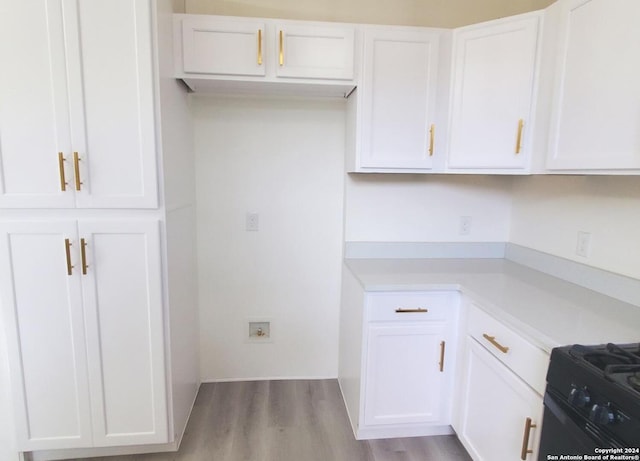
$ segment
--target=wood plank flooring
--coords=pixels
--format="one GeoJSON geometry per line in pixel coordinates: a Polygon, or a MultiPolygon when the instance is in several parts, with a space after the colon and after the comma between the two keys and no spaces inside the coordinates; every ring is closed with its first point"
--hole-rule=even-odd
{"type": "Polygon", "coordinates": [[[284,381],[257,381],[205,384],[201,386],[180,450],[176,453],[168,453],[98,458],[104,461],[470,461],[470,458],[455,436],[443,436],[362,441],[356,441],[348,421],[345,407],[336,380],[288,380],[284,381]]]}

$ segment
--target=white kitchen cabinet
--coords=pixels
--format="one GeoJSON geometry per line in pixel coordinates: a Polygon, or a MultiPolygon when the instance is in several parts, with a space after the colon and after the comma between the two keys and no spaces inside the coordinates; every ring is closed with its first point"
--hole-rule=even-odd
{"type": "Polygon", "coordinates": [[[432,423],[443,422],[447,399],[443,385],[445,381],[444,366],[440,370],[440,353],[444,353],[448,336],[444,322],[425,322],[419,321],[400,325],[386,323],[370,325],[367,332],[366,387],[364,409],[364,425],[387,425],[413,423],[432,423]]]}
{"type": "Polygon", "coordinates": [[[640,169],[640,108],[640,63],[637,58],[640,47],[640,3],[634,0],[618,0],[614,2],[603,0],[563,0],[560,4],[560,23],[555,76],[555,92],[553,98],[547,162],[547,168],[560,173],[573,170],[596,173],[611,172],[637,174],[640,169]]]}
{"type": "Polygon", "coordinates": [[[452,389],[456,358],[456,342],[458,297],[456,292],[435,291],[431,292],[364,292],[361,286],[351,285],[345,279],[342,306],[341,331],[341,368],[339,380],[356,439],[365,439],[450,434],[452,389]]]}
{"type": "Polygon", "coordinates": [[[526,173],[530,164],[534,107],[538,56],[538,30],[543,14],[535,12],[461,28],[454,30],[453,47],[452,93],[450,103],[450,120],[447,165],[447,170],[452,172],[477,171],[500,173],[526,173]]]}
{"type": "Polygon", "coordinates": [[[364,49],[362,75],[356,96],[354,112],[356,116],[355,126],[350,128],[355,130],[355,139],[348,158],[348,172],[428,172],[432,167],[435,153],[436,119],[436,100],[440,30],[406,28],[368,28],[363,31],[364,49]]]}
{"type": "Polygon", "coordinates": [[[155,220],[83,220],[75,221],[50,219],[41,221],[8,221],[0,224],[0,300],[6,325],[11,364],[19,449],[28,450],[161,443],[169,442],[166,391],[159,222],[155,220]]]}
{"type": "Polygon", "coordinates": [[[467,333],[459,346],[464,350],[457,372],[453,426],[461,442],[475,461],[506,460],[536,460],[542,419],[544,385],[549,358],[548,354],[530,343],[519,334],[475,305],[468,304],[463,315],[462,327],[467,333]]]}
{"type": "Polygon", "coordinates": [[[265,59],[266,41],[266,24],[261,21],[235,21],[221,17],[198,16],[186,16],[181,22],[183,51],[182,56],[182,65],[185,73],[195,73],[225,75],[263,76],[266,72],[265,59]]]}
{"type": "Polygon", "coordinates": [[[90,0],[0,1],[0,58],[4,69],[0,76],[0,208],[155,208],[158,204],[153,82],[152,77],[153,51],[151,43],[151,8],[149,0],[118,0],[107,2],[95,2],[90,0]]]}
{"type": "Polygon", "coordinates": [[[310,78],[351,80],[354,76],[354,58],[355,32],[353,26],[342,26],[336,25],[324,26],[299,25],[284,23],[275,23],[275,33],[276,47],[278,55],[278,64],[275,69],[277,77],[296,78],[310,78]]]}
{"type": "Polygon", "coordinates": [[[181,14],[174,17],[175,73],[194,91],[234,91],[244,92],[261,91],[313,93],[342,96],[354,87],[355,31],[354,26],[324,23],[181,14]]]}

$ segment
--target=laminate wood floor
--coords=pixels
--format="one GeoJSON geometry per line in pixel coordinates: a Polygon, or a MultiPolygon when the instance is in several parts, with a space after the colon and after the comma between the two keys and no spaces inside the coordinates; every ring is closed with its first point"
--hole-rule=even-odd
{"type": "Polygon", "coordinates": [[[337,380],[287,380],[283,381],[257,381],[202,384],[179,451],[174,453],[168,453],[98,458],[104,461],[470,461],[471,459],[455,436],[442,436],[360,441],[355,440],[348,419],[337,380]]]}

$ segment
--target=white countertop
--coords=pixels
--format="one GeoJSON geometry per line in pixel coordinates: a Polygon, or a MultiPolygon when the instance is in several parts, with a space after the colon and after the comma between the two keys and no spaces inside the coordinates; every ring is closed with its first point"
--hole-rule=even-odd
{"type": "Polygon", "coordinates": [[[475,301],[477,305],[518,331],[531,342],[549,353],[554,346],[580,343],[585,344],[640,342],[640,306],[626,303],[507,260],[499,259],[346,259],[345,264],[360,282],[366,291],[458,290],[475,301]]]}

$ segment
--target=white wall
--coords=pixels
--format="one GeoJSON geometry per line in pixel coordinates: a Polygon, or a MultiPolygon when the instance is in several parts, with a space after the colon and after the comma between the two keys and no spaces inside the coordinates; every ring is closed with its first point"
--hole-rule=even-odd
{"type": "Polygon", "coordinates": [[[267,17],[277,18],[386,24],[395,24],[440,27],[455,27],[544,8],[555,0],[387,0],[373,2],[369,0],[192,0],[184,0],[187,13],[267,17]]]}
{"type": "Polygon", "coordinates": [[[232,378],[294,377],[318,377],[337,376],[338,326],[343,212],[344,102],[340,100],[233,98],[196,96],[192,100],[194,118],[197,177],[197,196],[201,362],[202,381],[232,378]],[[273,343],[246,343],[247,318],[271,318],[273,334],[273,343]],[[259,212],[260,231],[245,232],[245,212],[259,212]]]}
{"type": "Polygon", "coordinates": [[[508,240],[511,205],[510,193],[514,178],[506,177],[475,175],[358,175],[352,174],[347,179],[346,188],[345,239],[349,241],[444,242],[503,242],[508,240]],[[459,235],[460,216],[472,216],[472,227],[469,235],[459,235]]]}
{"type": "Polygon", "coordinates": [[[637,177],[600,176],[541,176],[515,179],[510,241],[517,244],[617,273],[640,279],[640,183],[637,177]],[[575,255],[578,230],[591,233],[591,255],[587,258],[575,255]]]}

